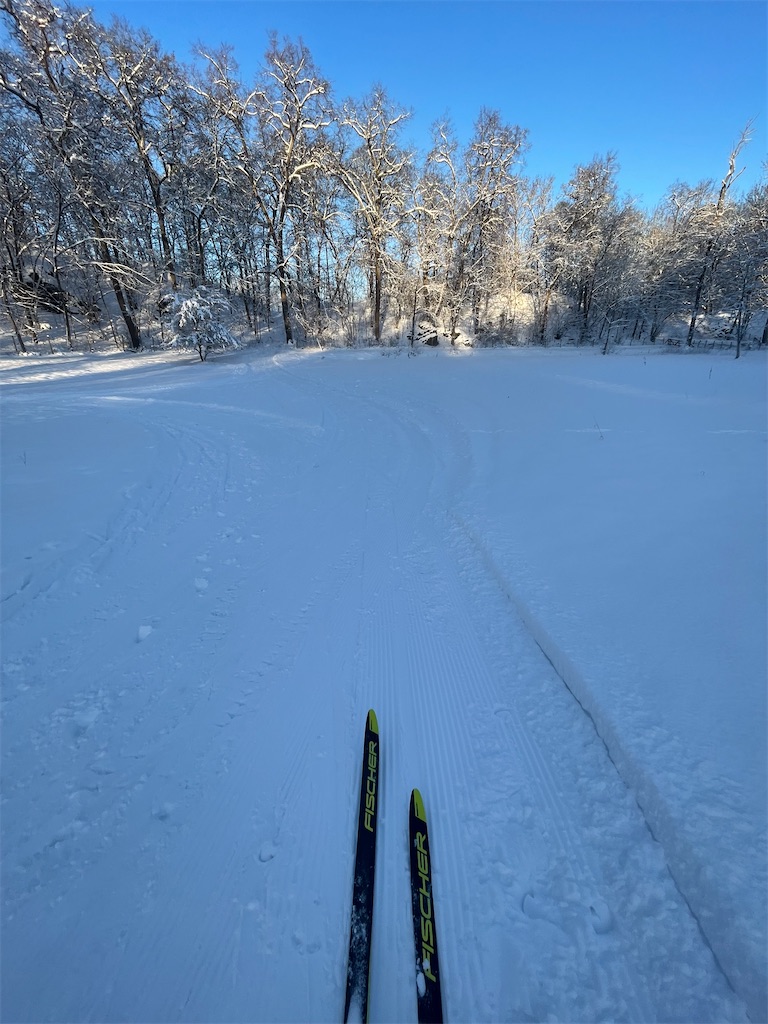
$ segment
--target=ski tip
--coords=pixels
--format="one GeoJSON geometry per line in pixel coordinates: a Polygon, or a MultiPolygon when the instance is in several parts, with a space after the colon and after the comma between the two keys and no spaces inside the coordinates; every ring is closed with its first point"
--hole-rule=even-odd
{"type": "Polygon", "coordinates": [[[367,728],[378,735],[379,729],[376,715],[373,709],[370,709],[368,713],[367,720],[367,728]]]}
{"type": "Polygon", "coordinates": [[[414,788],[411,795],[411,813],[416,816],[419,820],[426,822],[426,814],[423,800],[419,790],[414,788]]]}

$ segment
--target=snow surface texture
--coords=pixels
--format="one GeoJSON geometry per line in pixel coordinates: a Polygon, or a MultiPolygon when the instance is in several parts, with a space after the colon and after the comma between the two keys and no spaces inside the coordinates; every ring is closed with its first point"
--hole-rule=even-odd
{"type": "Polygon", "coordinates": [[[763,356],[644,355],[636,350],[604,358],[592,352],[240,353],[205,364],[177,356],[4,360],[2,368],[2,768],[2,1018],[7,1021],[337,1021],[343,1007],[362,735],[367,708],[375,707],[381,728],[382,776],[370,1006],[372,1020],[416,1020],[407,845],[408,797],[419,786],[429,814],[446,1018],[459,1021],[765,1021],[766,877],[766,362],[763,356]]]}

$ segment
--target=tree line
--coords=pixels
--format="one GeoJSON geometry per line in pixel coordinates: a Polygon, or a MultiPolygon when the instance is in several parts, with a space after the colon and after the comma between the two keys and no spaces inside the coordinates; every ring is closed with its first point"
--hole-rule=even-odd
{"type": "Polygon", "coordinates": [[[328,339],[379,343],[395,336],[430,342],[469,336],[475,343],[546,342],[565,336],[604,346],[624,337],[657,341],[670,323],[683,324],[685,345],[696,344],[704,317],[740,346],[749,336],[765,344],[768,327],[752,318],[768,304],[768,179],[741,195],[733,188],[750,131],[746,126],[724,163],[722,180],[672,186],[656,209],[648,213],[619,191],[617,157],[609,152],[580,167],[557,194],[551,180],[525,175],[528,132],[491,109],[480,110],[469,143],[460,145],[449,122],[437,122],[423,154],[406,147],[402,136],[409,114],[379,85],[360,100],[337,101],[305,44],[272,36],[255,81],[244,85],[231,49],[199,50],[192,66],[184,65],[148,34],[116,19],[105,27],[87,9],[41,0],[0,0],[9,43],[0,51],[0,194],[2,303],[21,351],[33,339],[43,310],[61,315],[70,346],[82,321],[105,324],[117,342],[136,350],[167,329],[186,295],[188,317],[227,299],[257,336],[277,326],[288,343],[328,339]]]}

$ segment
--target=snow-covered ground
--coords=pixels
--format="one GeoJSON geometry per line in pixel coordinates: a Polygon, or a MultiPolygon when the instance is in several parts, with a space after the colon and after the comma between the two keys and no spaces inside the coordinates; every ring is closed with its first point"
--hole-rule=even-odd
{"type": "Polygon", "coordinates": [[[2,359],[2,1020],[9,1021],[332,1021],[342,1014],[362,736],[367,708],[377,710],[383,751],[370,1012],[373,1021],[416,1020],[408,878],[407,811],[411,787],[420,787],[429,813],[446,1019],[465,1021],[762,1021],[766,1011],[766,356],[570,352],[284,352],[251,350],[203,364],[179,355],[2,359]]]}

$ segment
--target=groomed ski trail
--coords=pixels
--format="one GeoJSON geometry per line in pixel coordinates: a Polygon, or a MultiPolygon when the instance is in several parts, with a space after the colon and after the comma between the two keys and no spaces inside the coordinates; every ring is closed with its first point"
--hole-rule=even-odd
{"type": "MultiPolygon", "coordinates": [[[[402,906],[406,872],[398,853],[403,825],[395,800],[409,780],[421,788],[432,809],[436,897],[441,913],[440,931],[455,939],[443,953],[443,989],[447,1016],[476,1019],[478,992],[494,1020],[534,1020],[553,1011],[566,1020],[574,1015],[572,992],[581,991],[587,1020],[605,1013],[620,1019],[643,1021],[670,1016],[676,950],[695,951],[702,939],[631,796],[618,777],[591,723],[560,680],[452,513],[475,468],[471,441],[447,411],[378,392],[355,382],[344,398],[363,403],[359,421],[388,442],[387,463],[396,468],[398,478],[376,473],[376,485],[367,482],[365,547],[361,585],[364,630],[358,672],[392,735],[382,781],[382,827],[377,900],[402,906]],[[608,818],[622,845],[622,858],[640,876],[627,881],[599,845],[584,841],[585,824],[598,837],[608,818]],[[574,789],[571,763],[552,764],[553,747],[574,751],[572,732],[580,736],[574,748],[584,761],[584,781],[603,778],[597,793],[574,789]],[[554,705],[562,714],[555,735],[531,726],[537,719],[552,726],[554,705]],[[624,920],[631,907],[634,918],[644,898],[646,918],[640,929],[624,920]],[[674,903],[681,931],[668,931],[667,906],[674,903]],[[649,927],[663,909],[664,928],[649,927]],[[538,705],[541,691],[547,692],[547,709],[538,705]],[[527,941],[531,929],[540,932],[535,943],[527,941]],[[541,959],[528,959],[532,947],[541,959]]],[[[372,969],[371,1019],[410,1019],[409,997],[394,1002],[389,970],[372,969]]],[[[409,947],[405,921],[385,915],[374,935],[373,963],[409,947]]],[[[713,958],[703,945],[696,991],[689,992],[691,1019],[711,1014],[713,958]]],[[[291,379],[314,394],[318,385],[294,367],[291,379]]],[[[714,967],[715,986],[728,1003],[731,990],[714,967]]]]}
{"type": "MultiPolygon", "coordinates": [[[[334,361],[290,356],[214,366],[199,384],[183,366],[66,394],[67,408],[84,417],[96,403],[118,431],[138,423],[155,445],[145,465],[132,468],[130,520],[117,505],[107,547],[57,563],[54,587],[28,583],[8,606],[6,662],[14,663],[13,621],[50,616],[59,630],[19,656],[47,694],[41,704],[34,689],[12,693],[17,743],[6,743],[6,816],[33,823],[5,836],[2,1015],[6,1020],[59,1019],[218,1021],[338,1020],[343,1006],[362,723],[368,707],[376,708],[383,744],[370,1005],[370,1020],[415,1020],[406,802],[415,785],[428,805],[446,1020],[741,1020],[743,1011],[712,958],[632,798],[585,715],[558,677],[454,516],[464,488],[485,471],[459,421],[402,386],[409,361],[377,377],[379,355],[334,361]],[[43,790],[13,771],[23,734],[33,737],[46,786],[43,790]],[[46,963],[46,984],[29,986],[29,970],[46,963]],[[135,566],[154,565],[150,582],[135,566]],[[57,665],[57,648],[73,654],[57,665]]],[[[63,394],[53,385],[35,386],[41,434],[56,429],[63,394]]],[[[6,420],[23,424],[22,394],[6,420]]]]}

